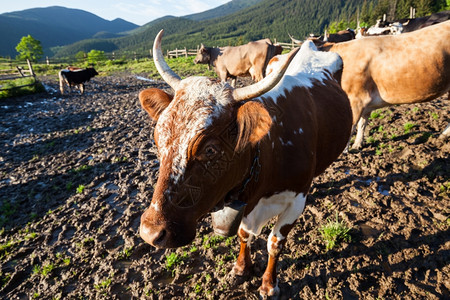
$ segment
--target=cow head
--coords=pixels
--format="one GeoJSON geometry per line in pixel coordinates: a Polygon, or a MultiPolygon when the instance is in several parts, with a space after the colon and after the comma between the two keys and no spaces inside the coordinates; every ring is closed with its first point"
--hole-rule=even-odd
{"type": "Polygon", "coordinates": [[[254,159],[255,146],[269,131],[272,121],[267,111],[261,103],[250,100],[268,91],[280,80],[288,64],[282,65],[282,71],[273,73],[256,84],[238,89],[234,89],[226,83],[204,77],[190,77],[183,80],[168,67],[161,52],[161,41],[163,30],[156,37],[153,50],[155,64],[162,77],[176,92],[173,98],[158,90],[149,91],[151,101],[141,101],[143,107],[156,122],[154,137],[158,150],[160,170],[150,206],[141,216],[140,235],[147,242],[156,247],[165,248],[185,245],[194,240],[197,222],[206,214],[218,206],[220,207],[229,195],[240,188],[251,172],[251,166],[254,159]]]}
{"type": "Polygon", "coordinates": [[[196,58],[195,56],[194,63],[197,64],[206,64],[210,63],[211,59],[211,48],[207,47],[205,47],[202,43],[201,46],[197,53],[196,58]]]}
{"type": "Polygon", "coordinates": [[[97,75],[99,75],[97,71],[93,68],[92,67],[90,68],[85,69],[87,70],[90,77],[91,78],[97,75]]]}

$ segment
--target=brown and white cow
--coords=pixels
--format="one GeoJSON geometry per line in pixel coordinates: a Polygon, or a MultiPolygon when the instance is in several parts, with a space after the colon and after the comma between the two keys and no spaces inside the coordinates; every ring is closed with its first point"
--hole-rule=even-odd
{"type": "Polygon", "coordinates": [[[141,99],[145,109],[155,121],[154,137],[158,150],[160,169],[151,204],[141,217],[140,234],[145,241],[158,248],[180,247],[189,243],[195,238],[197,222],[208,213],[236,201],[246,203],[243,219],[237,232],[240,239],[240,254],[230,275],[238,277],[248,275],[251,265],[249,242],[251,237],[260,234],[263,226],[273,217],[278,217],[268,240],[269,259],[260,290],[261,295],[277,295],[279,291],[276,276],[276,264],[289,232],[303,211],[313,177],[324,171],[340,154],[345,147],[351,131],[351,110],[347,96],[336,81],[330,74],[341,68],[342,61],[337,54],[315,51],[315,46],[310,42],[305,43],[300,51],[294,50],[281,68],[255,84],[240,88],[232,88],[228,83],[204,77],[189,77],[183,80],[168,67],[161,52],[162,30],[156,38],[153,49],[155,64],[162,77],[175,91],[174,97],[161,95],[161,91],[148,91],[141,99]]]}
{"type": "Polygon", "coordinates": [[[241,76],[250,76],[256,82],[261,80],[265,75],[265,69],[269,60],[274,56],[282,53],[282,47],[277,45],[273,45],[269,38],[257,41],[254,41],[244,45],[233,47],[232,46],[216,48],[206,47],[202,44],[193,63],[198,64],[208,64],[214,67],[215,71],[223,82],[228,78],[232,78],[232,85],[235,86],[236,77],[241,76]]]}
{"type": "MultiPolygon", "coordinates": [[[[320,50],[335,52],[341,56],[344,64],[341,82],[342,87],[349,97],[353,113],[353,122],[357,129],[357,134],[352,148],[358,148],[362,146],[364,132],[368,118],[373,110],[393,105],[419,103],[432,100],[444,94],[450,90],[450,20],[442,23],[434,25],[412,32],[399,35],[389,36],[368,37],[341,43],[326,43],[318,46],[320,50]]],[[[450,136],[450,128],[449,125],[441,135],[441,139],[450,136]]]]}

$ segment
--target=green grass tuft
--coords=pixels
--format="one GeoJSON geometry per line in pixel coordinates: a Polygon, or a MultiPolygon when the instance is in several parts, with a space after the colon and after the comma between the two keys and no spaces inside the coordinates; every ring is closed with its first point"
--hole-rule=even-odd
{"type": "Polygon", "coordinates": [[[326,249],[329,250],[333,249],[335,247],[342,241],[351,242],[351,237],[350,233],[351,227],[349,227],[342,221],[338,221],[338,214],[336,211],[336,220],[333,221],[328,218],[327,220],[327,224],[319,228],[319,230],[323,238],[326,243],[326,249]]]}

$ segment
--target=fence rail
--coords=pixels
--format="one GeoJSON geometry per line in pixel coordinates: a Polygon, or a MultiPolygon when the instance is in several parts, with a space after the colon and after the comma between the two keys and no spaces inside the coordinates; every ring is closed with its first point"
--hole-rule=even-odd
{"type": "MultiPolygon", "coordinates": [[[[127,61],[134,60],[136,61],[144,59],[153,59],[153,54],[151,49],[146,53],[129,52],[123,53],[112,52],[103,54],[106,60],[115,61],[120,60],[127,61]]],[[[65,68],[70,65],[84,65],[88,62],[87,57],[81,58],[52,58],[46,57],[46,58],[38,62],[39,64],[54,65],[58,65],[62,68],[65,68]]],[[[177,48],[173,50],[167,50],[165,55],[169,58],[187,57],[196,55],[200,47],[198,45],[196,49],[188,49],[187,47],[181,48],[177,48]]],[[[11,59],[0,59],[0,80],[4,80],[1,76],[1,74],[8,71],[9,72],[14,69],[16,64],[29,64],[26,62],[21,62],[11,59]]],[[[274,38],[274,44],[282,45],[282,48],[290,50],[299,46],[291,42],[289,43],[279,42],[274,38]]],[[[20,75],[20,77],[34,76],[36,75],[20,75]]],[[[28,73],[28,70],[24,71],[28,73]]],[[[21,72],[18,70],[14,70],[16,71],[21,72]]]]}
{"type": "Polygon", "coordinates": [[[32,63],[28,60],[26,61],[28,69],[27,70],[24,66],[20,66],[18,61],[14,69],[13,66],[12,61],[3,61],[5,60],[0,61],[0,65],[3,69],[0,69],[0,90],[6,90],[25,87],[27,86],[31,86],[36,84],[36,76],[33,70],[32,63]],[[3,87],[2,81],[7,81],[24,78],[28,78],[31,77],[34,79],[32,83],[9,87],[3,87]],[[4,69],[5,65],[9,66],[9,69],[4,69]]]}

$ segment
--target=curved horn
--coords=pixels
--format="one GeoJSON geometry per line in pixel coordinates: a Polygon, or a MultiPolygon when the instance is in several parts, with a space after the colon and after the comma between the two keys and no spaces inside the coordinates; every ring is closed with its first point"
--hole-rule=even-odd
{"type": "Polygon", "coordinates": [[[303,41],[295,39],[295,38],[288,33],[289,36],[292,42],[296,44],[300,45],[304,42],[303,41]]]}
{"type": "Polygon", "coordinates": [[[298,47],[287,54],[287,59],[283,63],[279,70],[276,70],[272,72],[266,77],[260,81],[252,85],[240,88],[234,89],[233,92],[233,98],[237,101],[247,100],[253,98],[258,97],[265,93],[269,91],[280,81],[284,74],[292,59],[298,51],[299,49],[298,47]]]}
{"type": "Polygon", "coordinates": [[[164,31],[163,28],[158,34],[155,39],[153,46],[153,50],[154,56],[153,60],[158,71],[162,78],[175,90],[177,90],[177,87],[181,79],[167,64],[164,59],[161,48],[161,42],[164,31]]]}

